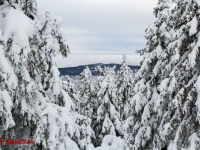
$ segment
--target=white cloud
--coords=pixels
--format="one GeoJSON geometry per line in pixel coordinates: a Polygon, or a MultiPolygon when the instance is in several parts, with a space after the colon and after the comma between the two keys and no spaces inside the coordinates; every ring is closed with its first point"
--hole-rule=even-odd
{"type": "MultiPolygon", "coordinates": [[[[72,63],[79,65],[84,62],[85,58],[81,55],[87,55],[86,58],[91,60],[97,59],[99,63],[109,60],[109,59],[108,55],[119,54],[125,54],[131,56],[135,54],[135,50],[144,49],[146,42],[144,38],[145,34],[145,30],[155,19],[153,15],[153,8],[156,6],[157,0],[47,0],[39,0],[38,3],[39,11],[45,10],[49,10],[55,14],[62,17],[64,21],[62,28],[63,31],[66,36],[66,39],[71,51],[71,54],[76,54],[79,56],[70,55],[68,59],[73,60],[73,58],[78,58],[84,60],[77,60],[72,63]],[[96,57],[91,57],[91,55],[99,55],[96,57]],[[102,56],[104,53],[105,57],[102,56]]],[[[61,63],[59,59],[59,64],[65,65],[64,63],[70,64],[67,59],[62,61],[61,63]]],[[[114,56],[111,57],[114,58],[110,60],[115,61],[114,56]]]]}
{"type": "Polygon", "coordinates": [[[88,35],[91,33],[88,33],[88,31],[82,29],[76,28],[71,28],[61,27],[61,31],[65,34],[69,36],[75,36],[84,35],[88,35]]]}
{"type": "MultiPolygon", "coordinates": [[[[70,55],[66,58],[61,57],[63,56],[58,56],[56,59],[57,65],[59,68],[72,67],[82,65],[92,64],[97,63],[114,63],[121,64],[123,56],[124,55],[70,55]]],[[[127,55],[128,66],[129,65],[140,65],[140,63],[143,57],[138,55],[127,55]]]]}

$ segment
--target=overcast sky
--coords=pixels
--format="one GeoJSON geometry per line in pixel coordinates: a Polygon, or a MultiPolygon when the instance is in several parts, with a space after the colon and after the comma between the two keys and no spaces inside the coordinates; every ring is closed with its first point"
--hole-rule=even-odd
{"type": "Polygon", "coordinates": [[[142,57],[138,56],[136,57],[135,51],[139,50],[144,48],[146,43],[144,36],[145,36],[145,30],[155,19],[153,15],[153,8],[156,6],[157,0],[38,0],[38,6],[39,12],[46,10],[51,11],[54,15],[62,17],[64,21],[62,28],[67,40],[71,53],[68,59],[61,59],[59,56],[57,59],[58,67],[62,67],[75,66],[84,64],[97,63],[121,63],[122,54],[127,54],[130,65],[138,65],[142,57]]]}

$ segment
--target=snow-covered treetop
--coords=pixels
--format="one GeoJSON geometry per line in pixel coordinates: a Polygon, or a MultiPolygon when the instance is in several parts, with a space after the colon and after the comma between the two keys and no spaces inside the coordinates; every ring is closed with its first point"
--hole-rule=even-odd
{"type": "Polygon", "coordinates": [[[80,78],[82,79],[86,78],[84,79],[89,79],[92,75],[90,70],[88,66],[86,66],[86,67],[80,75],[80,78]]]}
{"type": "Polygon", "coordinates": [[[161,18],[165,20],[167,19],[169,14],[169,10],[171,6],[171,1],[173,0],[159,0],[158,3],[157,7],[154,8],[154,13],[157,18],[161,18]]]}
{"type": "Polygon", "coordinates": [[[125,77],[129,78],[132,78],[133,74],[133,72],[129,66],[128,68],[127,62],[127,58],[125,54],[123,57],[123,61],[121,65],[120,70],[118,72],[118,78],[127,78],[125,77]]]}
{"type": "Polygon", "coordinates": [[[126,62],[127,58],[127,56],[125,55],[123,55],[123,61],[126,62]]]}
{"type": "Polygon", "coordinates": [[[102,70],[103,75],[105,76],[110,75],[114,76],[116,74],[115,70],[116,66],[112,67],[104,67],[102,70]]]}

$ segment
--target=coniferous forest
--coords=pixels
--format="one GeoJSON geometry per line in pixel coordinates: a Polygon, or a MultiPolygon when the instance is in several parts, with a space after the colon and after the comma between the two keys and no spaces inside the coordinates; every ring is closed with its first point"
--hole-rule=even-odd
{"type": "Polygon", "coordinates": [[[76,81],[72,78],[68,76],[59,76],[59,72],[54,58],[59,55],[66,57],[69,55],[69,47],[66,42],[64,35],[60,29],[63,20],[47,11],[38,15],[36,0],[0,0],[0,138],[5,139],[33,139],[35,144],[7,145],[0,143],[0,149],[5,150],[116,150],[200,150],[200,56],[200,0],[159,0],[153,11],[156,19],[145,31],[146,47],[138,52],[145,57],[141,63],[141,68],[135,75],[128,66],[126,55],[123,56],[120,70],[115,73],[115,68],[110,67],[98,68],[101,75],[97,76],[93,76],[87,67],[80,75],[76,81]]]}

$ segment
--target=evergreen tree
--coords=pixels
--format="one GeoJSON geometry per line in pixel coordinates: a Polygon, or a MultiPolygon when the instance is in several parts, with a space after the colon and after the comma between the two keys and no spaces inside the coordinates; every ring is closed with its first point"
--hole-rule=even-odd
{"type": "MultiPolygon", "coordinates": [[[[65,89],[70,97],[76,105],[75,108],[76,112],[77,110],[81,113],[80,114],[76,122],[80,127],[80,135],[79,140],[76,140],[76,142],[79,146],[81,149],[85,150],[89,147],[87,146],[92,143],[92,139],[96,137],[95,136],[93,129],[91,127],[91,119],[88,115],[88,113],[83,113],[87,111],[80,111],[82,110],[86,110],[87,108],[87,104],[85,107],[83,102],[81,103],[82,107],[80,107],[80,103],[81,101],[79,99],[80,97],[82,101],[83,100],[82,97],[89,98],[84,96],[84,92],[82,96],[79,97],[79,92],[76,90],[78,89],[75,85],[71,80],[69,76],[65,75],[67,76],[62,76],[60,77],[63,82],[63,89],[65,89]],[[82,116],[81,114],[82,112],[82,116]]],[[[84,73],[85,73],[90,76],[91,75],[89,70],[87,67],[85,72],[84,70],[82,74],[85,77],[84,73]],[[88,70],[89,72],[89,73],[87,72],[88,70]]],[[[86,78],[82,78],[83,79],[82,81],[83,85],[81,84],[81,89],[85,87],[84,85],[84,81],[86,81],[86,78]]],[[[87,88],[87,83],[86,86],[87,88]]],[[[88,77],[87,79],[89,79],[88,77]]]]}
{"type": "Polygon", "coordinates": [[[61,76],[60,78],[63,82],[63,87],[67,92],[71,99],[73,100],[75,104],[78,104],[78,91],[76,90],[78,90],[75,84],[73,83],[71,78],[69,77],[71,76],[66,75],[65,76],[61,76]]]}
{"type": "Polygon", "coordinates": [[[85,149],[86,149],[89,143],[90,145],[95,138],[95,134],[92,128],[91,127],[92,122],[95,116],[95,111],[94,113],[96,101],[95,96],[95,91],[94,83],[92,79],[92,75],[88,67],[86,67],[82,73],[81,73],[79,78],[78,95],[78,100],[79,98],[78,105],[78,109],[79,113],[85,116],[86,116],[85,122],[87,122],[87,124],[86,124],[83,122],[81,122],[82,126],[85,127],[84,130],[82,141],[82,148],[85,149]]]}
{"type": "MultiPolygon", "coordinates": [[[[159,135],[157,135],[158,117],[158,113],[153,110],[155,109],[154,105],[157,98],[158,93],[157,88],[160,82],[163,78],[162,74],[166,75],[163,70],[165,67],[165,62],[168,60],[167,55],[167,47],[171,39],[171,32],[170,34],[171,25],[169,21],[170,11],[170,0],[158,0],[158,6],[154,9],[154,13],[157,19],[146,31],[147,45],[145,49],[141,51],[141,54],[145,54],[144,60],[143,60],[141,68],[135,76],[134,81],[134,88],[132,92],[133,96],[130,102],[130,104],[127,108],[129,113],[128,117],[123,125],[124,132],[124,137],[126,142],[127,148],[138,150],[145,149],[155,149],[159,143],[153,145],[156,135],[158,140],[159,135]]],[[[163,107],[166,107],[165,103],[163,103],[163,107]]],[[[162,147],[156,148],[160,150],[162,147]]]]}
{"type": "Polygon", "coordinates": [[[168,47],[168,50],[171,54],[168,59],[166,66],[171,69],[164,69],[168,76],[161,82],[159,92],[164,90],[162,99],[158,100],[156,104],[158,108],[162,108],[162,102],[164,101],[168,102],[167,105],[166,111],[156,109],[163,113],[163,117],[160,120],[160,127],[159,125],[161,141],[167,145],[169,150],[176,149],[199,149],[200,145],[198,144],[199,140],[199,124],[198,120],[199,116],[198,111],[199,107],[198,100],[198,94],[199,88],[198,84],[199,68],[199,48],[199,20],[199,1],[192,1],[184,0],[182,1],[177,1],[176,7],[172,11],[171,20],[172,18],[174,33],[172,37],[172,43],[171,41],[168,47]],[[165,89],[161,88],[166,84],[165,89]]]}
{"type": "Polygon", "coordinates": [[[124,129],[126,133],[127,146],[136,149],[152,149],[159,150],[164,148],[170,150],[193,149],[200,149],[199,140],[199,64],[199,17],[199,2],[195,0],[177,0],[174,2],[175,8],[169,8],[170,1],[166,0],[160,0],[155,10],[155,14],[158,20],[151,27],[147,29],[147,46],[143,52],[145,55],[141,68],[135,77],[135,85],[134,94],[132,101],[133,112],[124,125],[124,129]]]}
{"type": "MultiPolygon", "coordinates": [[[[66,57],[69,51],[69,50],[65,40],[60,30],[60,26],[63,21],[58,17],[54,17],[51,13],[46,12],[39,16],[34,22],[18,10],[6,4],[0,6],[0,71],[0,104],[1,102],[0,109],[1,114],[0,125],[0,136],[4,139],[20,139],[28,137],[36,141],[32,148],[35,149],[48,149],[52,150],[57,149],[79,149],[77,145],[83,142],[81,138],[84,128],[79,122],[86,119],[86,117],[79,115],[75,110],[75,105],[70,97],[66,88],[63,88],[63,84],[59,77],[59,72],[56,66],[55,58],[59,53],[66,57]]],[[[24,149],[31,149],[29,146],[25,145],[24,149]]],[[[15,147],[19,150],[22,145],[19,145],[15,147]]],[[[10,149],[15,149],[11,145],[10,149]]]]}
{"type": "Polygon", "coordinates": [[[83,150],[87,150],[89,145],[91,144],[93,139],[95,139],[95,134],[92,128],[91,127],[91,123],[92,123],[90,118],[86,116],[83,116],[79,115],[81,116],[79,120],[77,122],[80,126],[80,134],[79,141],[76,142],[81,146],[79,147],[83,150]]]}
{"type": "Polygon", "coordinates": [[[117,90],[115,83],[116,83],[115,73],[114,69],[116,68],[105,67],[103,71],[103,76],[99,78],[100,84],[100,89],[98,93],[97,97],[99,101],[97,112],[97,118],[92,126],[93,130],[94,129],[96,136],[96,141],[94,141],[94,145],[97,146],[99,146],[102,140],[105,135],[114,135],[118,136],[122,135],[120,117],[120,115],[118,111],[117,100],[116,92],[117,90]]]}
{"type": "Polygon", "coordinates": [[[127,116],[128,112],[126,112],[127,108],[129,105],[130,101],[129,101],[131,97],[131,92],[133,89],[133,73],[129,66],[128,68],[126,57],[124,54],[123,58],[123,62],[122,62],[120,70],[118,71],[117,78],[117,91],[118,103],[119,109],[121,120],[123,120],[128,117],[127,116]]]}
{"type": "Polygon", "coordinates": [[[97,93],[95,84],[95,80],[93,80],[92,75],[89,68],[87,66],[81,74],[80,73],[79,84],[79,101],[80,99],[79,106],[79,112],[82,114],[87,116],[93,120],[95,117],[95,112],[94,112],[97,108],[97,103],[98,103],[96,98],[97,93]]]}

